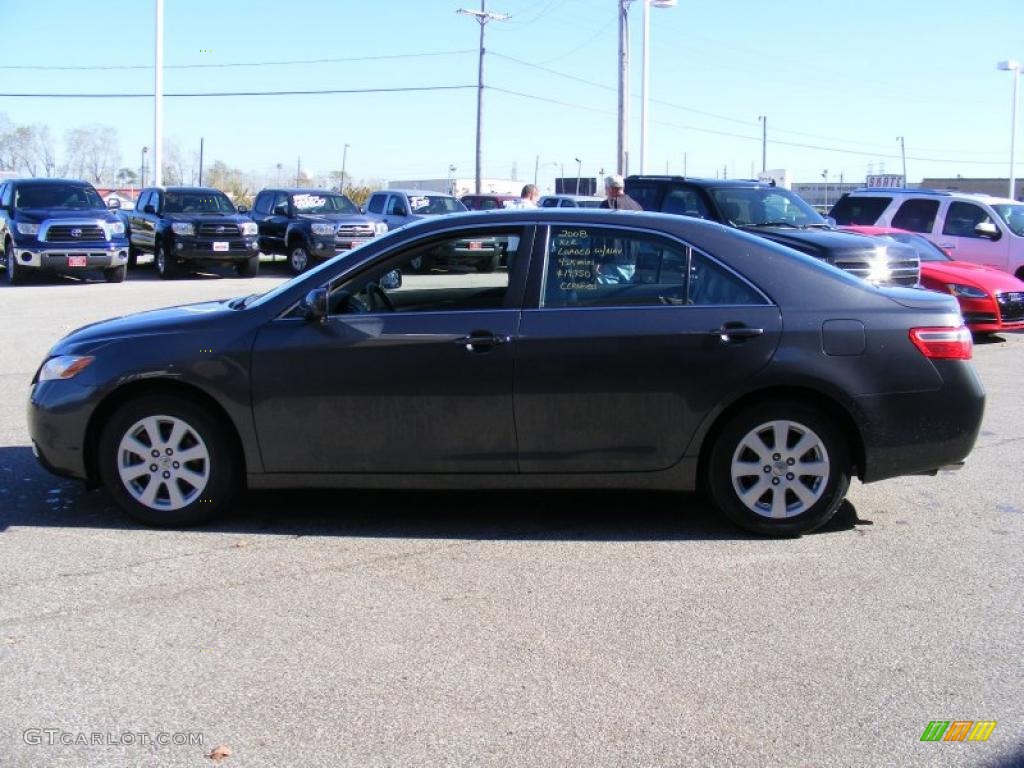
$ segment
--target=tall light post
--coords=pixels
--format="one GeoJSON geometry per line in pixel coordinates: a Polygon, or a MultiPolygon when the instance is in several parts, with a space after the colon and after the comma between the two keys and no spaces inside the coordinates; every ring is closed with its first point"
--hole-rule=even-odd
{"type": "Polygon", "coordinates": [[[145,176],[146,164],[146,154],[148,151],[148,146],[143,146],[141,150],[140,175],[140,189],[146,186],[145,176]]]}
{"type": "Polygon", "coordinates": [[[162,172],[163,150],[162,143],[163,121],[163,30],[164,0],[156,0],[155,50],[154,111],[154,141],[153,146],[154,158],[153,186],[162,186],[162,172]]]}
{"type": "Polygon", "coordinates": [[[1008,60],[997,63],[998,70],[1011,71],[1013,75],[1013,81],[1011,123],[1010,156],[1009,189],[1009,195],[1010,199],[1016,199],[1015,190],[1015,143],[1019,77],[1021,69],[1021,63],[1015,60],[1008,60]]]}
{"type": "Polygon", "coordinates": [[[453,195],[455,194],[454,185],[454,175],[457,169],[453,163],[448,166],[448,177],[447,179],[448,193],[453,195]]]}
{"type": "Polygon", "coordinates": [[[575,194],[579,195],[580,193],[581,166],[581,160],[578,158],[573,158],[577,164],[576,190],[575,194]]]}
{"type": "Polygon", "coordinates": [[[762,125],[762,173],[766,173],[766,131],[767,117],[763,115],[759,115],[758,118],[762,125]]]}
{"type": "Polygon", "coordinates": [[[827,210],[828,204],[828,172],[826,168],[821,174],[824,181],[824,189],[823,193],[824,199],[824,206],[827,210]]]}
{"type": "Polygon", "coordinates": [[[473,16],[480,25],[478,76],[478,87],[476,137],[475,193],[480,194],[482,190],[481,168],[482,160],[482,127],[484,59],[485,50],[484,41],[485,25],[491,21],[509,19],[508,15],[504,14],[488,13],[486,9],[486,0],[480,0],[481,6],[480,11],[463,9],[458,9],[457,14],[473,16]]]}
{"type": "Polygon", "coordinates": [[[350,145],[351,144],[345,143],[343,147],[343,155],[341,173],[341,178],[339,188],[340,193],[344,193],[345,176],[345,172],[347,159],[347,151],[350,145]]]}
{"type": "Polygon", "coordinates": [[[651,6],[658,8],[671,8],[677,6],[677,0],[643,0],[643,16],[642,33],[643,37],[642,54],[642,83],[641,108],[640,173],[646,173],[646,148],[648,136],[649,66],[649,42],[650,10],[651,6]]]}
{"type": "Polygon", "coordinates": [[[895,139],[900,143],[901,151],[903,180],[903,186],[906,187],[907,185],[906,159],[905,150],[905,140],[903,136],[899,136],[895,139]]]}

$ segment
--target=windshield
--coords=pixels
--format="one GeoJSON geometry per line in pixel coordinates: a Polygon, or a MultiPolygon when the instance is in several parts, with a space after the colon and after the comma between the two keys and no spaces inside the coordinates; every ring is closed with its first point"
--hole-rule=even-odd
{"type": "Polygon", "coordinates": [[[236,213],[235,207],[223,193],[215,192],[177,192],[167,191],[165,195],[164,213],[222,213],[231,214],[236,213]]]}
{"type": "Polygon", "coordinates": [[[410,213],[417,215],[426,215],[445,214],[469,210],[459,200],[453,197],[434,195],[409,195],[409,201],[411,209],[410,213]]]}
{"type": "Polygon", "coordinates": [[[105,209],[103,201],[94,189],[87,186],[67,184],[25,184],[16,187],[14,204],[16,208],[71,209],[80,210],[105,209]]]}
{"type": "Polygon", "coordinates": [[[358,214],[359,212],[355,205],[345,196],[335,194],[303,193],[292,196],[292,203],[296,211],[301,214],[314,214],[333,213],[358,214]]]}
{"type": "Polygon", "coordinates": [[[1024,236],[1024,205],[1007,203],[1005,204],[995,204],[991,205],[997,214],[1016,236],[1024,236]]]}
{"type": "Polygon", "coordinates": [[[826,221],[797,195],[781,187],[762,188],[756,187],[718,187],[709,190],[724,218],[735,226],[754,226],[770,224],[792,225],[797,227],[810,226],[827,226],[826,221]]]}
{"type": "Polygon", "coordinates": [[[920,235],[908,233],[888,233],[877,237],[905,244],[913,247],[921,262],[953,261],[940,247],[920,235]]]}

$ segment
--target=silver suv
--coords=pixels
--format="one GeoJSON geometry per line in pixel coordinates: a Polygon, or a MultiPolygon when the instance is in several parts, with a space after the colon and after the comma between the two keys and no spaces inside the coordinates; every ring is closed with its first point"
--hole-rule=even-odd
{"type": "Polygon", "coordinates": [[[874,225],[898,228],[922,234],[956,259],[991,266],[1014,274],[1024,280],[1024,205],[1011,199],[978,194],[924,189],[888,189],[862,188],[849,193],[838,200],[830,212],[831,217],[840,225],[874,225]]]}

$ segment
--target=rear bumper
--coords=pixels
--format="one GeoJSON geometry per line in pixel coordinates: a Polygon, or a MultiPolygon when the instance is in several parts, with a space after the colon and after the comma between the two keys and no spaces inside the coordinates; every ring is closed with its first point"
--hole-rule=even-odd
{"type": "Polygon", "coordinates": [[[856,399],[865,453],[861,477],[863,482],[872,482],[902,475],[925,474],[962,463],[974,446],[981,424],[984,411],[985,392],[972,363],[962,361],[938,360],[933,362],[943,381],[943,387],[934,391],[864,396],[856,399]]]}

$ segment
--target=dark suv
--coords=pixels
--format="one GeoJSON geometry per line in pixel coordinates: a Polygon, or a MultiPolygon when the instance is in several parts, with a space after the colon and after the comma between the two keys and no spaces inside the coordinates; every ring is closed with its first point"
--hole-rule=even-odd
{"type": "Polygon", "coordinates": [[[0,239],[3,243],[7,283],[19,284],[30,270],[47,270],[71,273],[87,269],[102,269],[107,282],[120,282],[124,280],[129,256],[124,224],[115,212],[109,211],[94,188],[88,182],[56,179],[14,179],[0,183],[0,239]]]}
{"type": "Polygon", "coordinates": [[[139,253],[152,253],[157,271],[162,278],[175,277],[186,263],[232,262],[241,277],[253,277],[259,273],[259,253],[256,224],[247,216],[241,215],[246,209],[237,209],[224,193],[216,189],[201,187],[156,187],[142,189],[134,210],[128,214],[133,265],[139,253]]]}
{"type": "Polygon", "coordinates": [[[747,231],[825,261],[873,283],[889,285],[915,286],[919,284],[920,266],[918,257],[913,249],[901,244],[881,241],[865,236],[837,231],[799,196],[784,188],[751,180],[719,180],[666,176],[633,175],[625,180],[625,192],[645,209],[706,219],[747,231]]]}
{"type": "Polygon", "coordinates": [[[263,190],[257,195],[250,215],[259,227],[259,248],[264,254],[285,255],[290,269],[295,274],[301,273],[309,266],[311,259],[328,259],[337,253],[350,250],[387,231],[387,225],[362,214],[349,198],[337,192],[315,189],[284,188],[263,190]]]}

